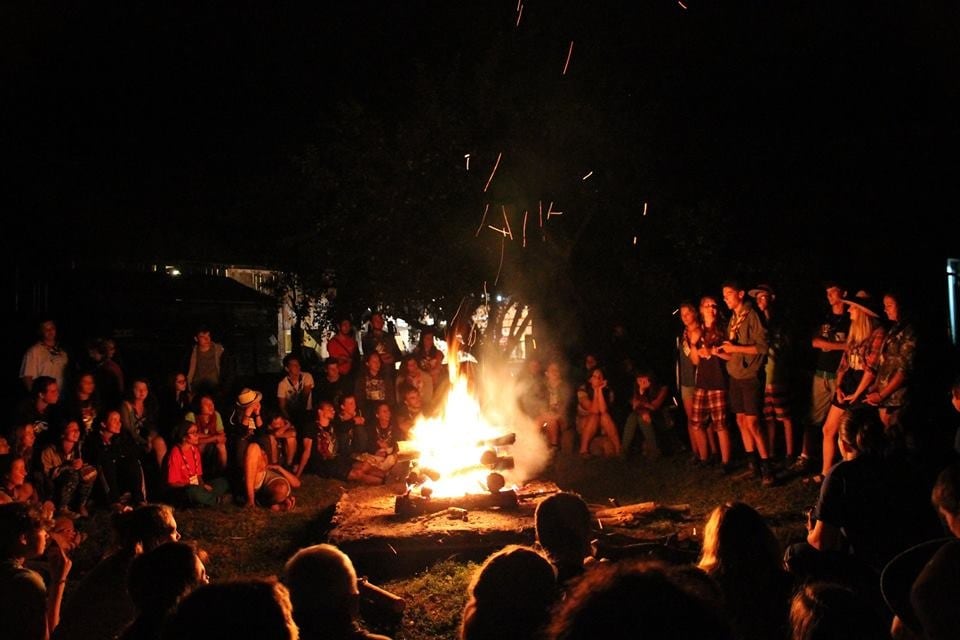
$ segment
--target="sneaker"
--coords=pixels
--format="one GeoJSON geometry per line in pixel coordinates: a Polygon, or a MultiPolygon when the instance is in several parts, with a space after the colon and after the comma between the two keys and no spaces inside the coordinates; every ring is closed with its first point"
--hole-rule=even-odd
{"type": "Polygon", "coordinates": [[[811,460],[809,457],[801,455],[794,460],[792,464],[789,465],[789,470],[796,473],[803,474],[811,470],[811,460]]]}
{"type": "Polygon", "coordinates": [[[761,471],[757,462],[754,458],[751,457],[748,462],[748,468],[750,473],[750,477],[755,478],[761,477],[761,471]]]}

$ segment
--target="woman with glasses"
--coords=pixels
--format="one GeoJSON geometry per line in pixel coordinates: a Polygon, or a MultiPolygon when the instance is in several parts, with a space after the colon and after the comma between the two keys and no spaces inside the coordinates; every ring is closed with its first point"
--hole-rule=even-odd
{"type": "Polygon", "coordinates": [[[184,420],[174,427],[172,434],[173,445],[165,462],[164,477],[167,487],[175,493],[182,494],[189,503],[196,505],[211,506],[221,503],[229,488],[226,479],[221,477],[207,481],[203,476],[202,457],[199,445],[200,434],[199,428],[195,422],[184,420]]]}

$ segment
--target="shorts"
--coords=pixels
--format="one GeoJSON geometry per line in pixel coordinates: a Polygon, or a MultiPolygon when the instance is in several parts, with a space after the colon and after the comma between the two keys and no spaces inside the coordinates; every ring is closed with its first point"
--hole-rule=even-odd
{"type": "Polygon", "coordinates": [[[710,390],[695,387],[690,421],[694,427],[704,429],[709,420],[717,431],[724,431],[726,427],[727,407],[727,395],[725,390],[710,390]]]}
{"type": "Polygon", "coordinates": [[[729,402],[732,413],[754,416],[760,416],[762,411],[763,387],[762,381],[758,378],[739,379],[730,377],[729,384],[729,402]]]}
{"type": "MultiPolygon", "coordinates": [[[[845,395],[849,395],[855,392],[865,374],[864,370],[848,369],[844,374],[840,384],[840,389],[845,395]]],[[[831,405],[845,410],[851,407],[850,403],[839,403],[836,398],[835,394],[831,401],[831,405]]],[[[862,402],[867,395],[865,391],[857,401],[862,402]]]]}
{"type": "Polygon", "coordinates": [[[787,389],[782,386],[767,386],[765,391],[763,413],[765,419],[769,422],[776,420],[780,420],[789,419],[790,415],[789,410],[789,399],[787,389]]]}

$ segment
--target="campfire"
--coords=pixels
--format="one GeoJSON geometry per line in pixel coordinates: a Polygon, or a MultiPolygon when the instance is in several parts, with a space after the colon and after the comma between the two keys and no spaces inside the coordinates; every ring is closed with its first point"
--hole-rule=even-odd
{"type": "Polygon", "coordinates": [[[451,385],[443,406],[436,416],[419,419],[412,430],[410,440],[400,442],[400,457],[410,460],[411,469],[406,480],[406,492],[396,498],[396,514],[405,517],[455,508],[508,508],[517,506],[517,488],[541,471],[547,459],[546,445],[536,426],[516,410],[516,403],[508,375],[472,370],[469,375],[459,367],[455,345],[447,355],[451,385]],[[477,395],[485,391],[487,396],[482,404],[477,395]]]}

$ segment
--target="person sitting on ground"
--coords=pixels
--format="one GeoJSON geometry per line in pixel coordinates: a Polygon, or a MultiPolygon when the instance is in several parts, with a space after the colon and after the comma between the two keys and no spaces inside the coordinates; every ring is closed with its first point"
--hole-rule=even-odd
{"type": "Polygon", "coordinates": [[[365,451],[358,452],[353,454],[354,461],[347,479],[360,481],[366,484],[375,485],[384,483],[387,476],[397,463],[396,427],[392,420],[390,405],[382,401],[376,408],[376,413],[373,424],[366,424],[360,427],[369,429],[366,439],[367,447],[365,451]]]}
{"type": "Polygon", "coordinates": [[[264,422],[261,415],[261,409],[262,393],[245,387],[238,394],[233,412],[229,419],[234,460],[244,462],[247,446],[254,442],[260,442],[261,446],[270,449],[263,432],[264,422]]]}
{"type": "Polygon", "coordinates": [[[55,506],[58,511],[68,513],[74,512],[82,516],[88,516],[87,504],[98,475],[95,467],[85,463],[81,456],[80,445],[81,428],[76,420],[71,420],[64,428],[59,443],[48,445],[41,454],[41,461],[43,472],[52,491],[55,506]]]}
{"type": "Polygon", "coordinates": [[[11,447],[13,454],[23,459],[26,469],[28,479],[42,494],[44,487],[44,480],[40,460],[40,450],[36,445],[37,441],[35,427],[31,424],[18,425],[13,429],[11,447]]]}
{"type": "Polygon", "coordinates": [[[273,579],[256,579],[250,578],[200,586],[181,600],[169,618],[161,634],[163,640],[236,640],[242,638],[261,640],[298,640],[298,631],[292,617],[292,608],[287,588],[273,579]]]}
{"type": "Polygon", "coordinates": [[[579,388],[577,394],[579,407],[583,414],[583,420],[578,419],[578,430],[580,434],[580,456],[586,458],[595,455],[594,451],[605,457],[615,457],[620,455],[621,447],[618,431],[610,412],[614,401],[613,393],[608,384],[602,369],[598,367],[593,370],[587,382],[579,388]],[[602,438],[594,439],[598,432],[602,434],[602,438]]]}
{"type": "Polygon", "coordinates": [[[45,585],[40,575],[22,565],[28,559],[43,556],[47,549],[48,534],[39,514],[35,508],[22,503],[0,504],[0,596],[0,619],[4,628],[3,637],[7,640],[35,640],[48,638],[59,623],[62,598],[72,563],[64,550],[57,548],[56,553],[47,554],[51,561],[49,585],[45,585]]]}
{"type": "Polygon", "coordinates": [[[424,416],[420,394],[416,388],[407,387],[402,390],[402,405],[397,409],[396,416],[399,439],[404,440],[410,439],[411,432],[417,421],[424,416]]]}
{"type": "Polygon", "coordinates": [[[890,636],[885,630],[882,622],[867,600],[845,586],[822,582],[815,582],[803,586],[793,597],[790,609],[791,640],[887,640],[890,636]]]}
{"type": "Polygon", "coordinates": [[[661,453],[656,440],[655,426],[664,426],[664,420],[663,411],[669,394],[666,386],[657,384],[653,372],[646,370],[641,370],[636,373],[631,404],[632,410],[627,419],[624,428],[621,455],[626,457],[638,426],[641,431],[643,439],[643,457],[650,459],[656,459],[661,453]]]}
{"type": "Polygon", "coordinates": [[[85,437],[95,429],[103,410],[103,405],[96,383],[95,376],[91,373],[83,373],[79,377],[74,387],[74,391],[66,401],[65,406],[65,420],[76,420],[81,427],[81,439],[85,437]]]}
{"type": "Polygon", "coordinates": [[[960,633],[960,609],[956,606],[960,599],[960,582],[956,579],[960,572],[960,530],[960,464],[954,463],[939,474],[932,492],[932,502],[954,539],[944,543],[928,561],[913,583],[910,592],[911,607],[915,614],[924,638],[938,640],[958,637],[960,633]]]}
{"type": "Polygon", "coordinates": [[[20,425],[33,424],[41,449],[54,440],[54,435],[59,429],[62,423],[62,409],[59,403],[60,397],[60,389],[55,379],[47,376],[40,376],[33,380],[30,396],[23,399],[17,407],[14,418],[14,424],[20,425]]]}
{"type": "Polygon", "coordinates": [[[595,640],[599,638],[655,638],[659,640],[729,640],[734,637],[715,601],[705,596],[702,583],[694,582],[682,569],[673,569],[658,563],[633,560],[622,560],[615,563],[602,563],[587,573],[576,584],[554,613],[547,635],[548,640],[595,640]]]}
{"type": "Polygon", "coordinates": [[[184,419],[172,429],[171,439],[174,444],[164,463],[164,477],[167,487],[175,493],[182,493],[188,503],[195,505],[210,506],[220,504],[229,490],[228,481],[222,477],[210,479],[205,478],[203,471],[202,457],[199,445],[199,429],[196,423],[184,419]]]}
{"type": "MultiPolygon", "coordinates": [[[[198,411],[187,411],[182,419],[196,423],[199,430],[199,445],[202,455],[205,456],[214,451],[221,470],[227,469],[228,457],[224,425],[221,415],[216,409],[213,397],[209,393],[199,396],[197,403],[198,411]]],[[[177,424],[182,420],[178,419],[172,424],[177,424]]]]}
{"type": "Polygon", "coordinates": [[[83,450],[87,462],[96,467],[102,488],[109,503],[116,508],[123,502],[125,497],[135,505],[145,504],[146,500],[146,493],[143,469],[140,460],[140,451],[129,432],[123,429],[119,411],[113,410],[107,412],[98,432],[90,435],[84,442],[83,450]]]}
{"type": "Polygon", "coordinates": [[[443,366],[444,354],[436,345],[436,326],[426,326],[421,330],[419,342],[411,353],[416,360],[419,368],[430,376],[434,393],[438,392],[444,384],[446,379],[446,372],[443,366]]]}
{"type": "Polygon", "coordinates": [[[336,414],[333,405],[329,401],[321,400],[317,407],[315,420],[305,425],[302,431],[302,437],[306,444],[305,452],[309,453],[301,459],[301,473],[309,466],[309,470],[321,477],[345,480],[350,470],[350,463],[348,458],[342,453],[343,449],[337,436],[334,424],[336,414]]]}
{"type": "Polygon", "coordinates": [[[277,402],[281,414],[293,424],[299,424],[306,418],[312,414],[314,382],[312,374],[302,370],[300,359],[296,354],[290,353],[283,358],[283,366],[286,374],[278,384],[277,391],[277,402]]]}
{"type": "Polygon", "coordinates": [[[244,461],[244,482],[246,497],[245,507],[252,508],[258,503],[275,511],[287,511],[294,508],[296,500],[292,490],[301,487],[301,481],[297,476],[277,464],[269,464],[267,455],[263,448],[257,443],[253,442],[246,449],[244,461]]]}
{"type": "Polygon", "coordinates": [[[269,447],[269,457],[271,464],[281,464],[280,453],[279,449],[282,442],[283,452],[283,459],[282,464],[289,469],[294,469],[297,446],[297,431],[293,424],[281,412],[267,411],[264,418],[265,432],[267,437],[266,441],[269,447]]]}
{"type": "Polygon", "coordinates": [[[340,373],[338,362],[335,358],[329,358],[324,361],[324,376],[320,378],[314,390],[313,407],[318,407],[320,401],[325,400],[338,407],[344,394],[353,392],[353,385],[350,379],[340,373]]]}
{"type": "Polygon", "coordinates": [[[723,504],[712,511],[704,529],[704,540],[699,566],[719,584],[732,626],[741,640],[761,640],[784,637],[786,633],[789,602],[793,589],[792,577],[783,569],[782,550],[773,532],[758,512],[744,502],[723,504]]]}
{"type": "Polygon", "coordinates": [[[196,588],[209,582],[203,563],[191,544],[180,542],[167,542],[137,557],[131,564],[128,579],[128,594],[137,611],[136,618],[120,633],[119,640],[159,640],[164,623],[179,601],[196,588]]]}
{"type": "Polygon", "coordinates": [[[0,504],[13,503],[22,503],[35,505],[39,504],[39,496],[35,487],[26,480],[27,472],[24,460],[11,452],[0,457],[0,504]]]}
{"type": "Polygon", "coordinates": [[[566,452],[572,452],[574,439],[572,425],[569,416],[572,399],[572,393],[569,384],[563,379],[560,363],[555,360],[549,360],[544,373],[543,382],[544,406],[539,414],[535,416],[536,423],[541,426],[548,443],[552,451],[557,452],[562,449],[566,452]]]}
{"type": "Polygon", "coordinates": [[[543,631],[550,618],[550,610],[557,598],[556,570],[545,557],[532,548],[516,545],[508,545],[487,558],[476,571],[468,587],[468,600],[463,611],[459,640],[526,640],[542,637],[543,631]]]}
{"type": "Polygon", "coordinates": [[[396,389],[394,391],[392,398],[400,397],[403,389],[407,387],[415,387],[420,393],[421,399],[424,405],[431,406],[433,402],[434,394],[434,388],[432,380],[429,374],[421,370],[414,355],[408,355],[401,361],[401,367],[395,382],[396,389]]]}
{"type": "Polygon", "coordinates": [[[282,580],[289,590],[293,611],[293,617],[299,628],[302,640],[390,640],[385,636],[366,632],[358,625],[359,595],[358,579],[353,565],[349,557],[334,546],[327,544],[319,544],[298,550],[286,563],[282,580]]]}
{"type": "Polygon", "coordinates": [[[559,492],[548,497],[537,506],[534,517],[537,542],[557,569],[557,581],[563,587],[584,573],[585,568],[594,562],[591,540],[592,536],[592,517],[585,501],[578,494],[567,492],[559,492]]]}
{"type": "Polygon", "coordinates": [[[810,513],[807,542],[791,545],[785,558],[789,570],[801,581],[827,581],[840,583],[855,589],[888,615],[879,590],[880,573],[889,561],[899,553],[925,540],[936,537],[939,532],[934,511],[921,497],[924,491],[918,484],[916,473],[896,460],[882,457],[882,425],[872,408],[846,412],[839,424],[839,444],[843,460],[831,469],[823,483],[816,506],[810,513]]]}
{"type": "Polygon", "coordinates": [[[113,514],[111,520],[114,538],[113,547],[82,580],[64,604],[60,625],[53,640],[85,640],[89,638],[114,638],[135,616],[135,610],[127,589],[127,578],[130,566],[136,556],[149,551],[167,542],[175,542],[181,539],[172,507],[160,504],[149,504],[135,509],[113,514]]]}
{"type": "Polygon", "coordinates": [[[133,379],[127,398],[122,402],[120,413],[123,426],[130,434],[134,440],[146,454],[152,454],[151,465],[155,460],[157,469],[161,466],[167,451],[167,444],[158,432],[159,409],[154,397],[150,395],[148,381],[144,378],[133,379]]]}

